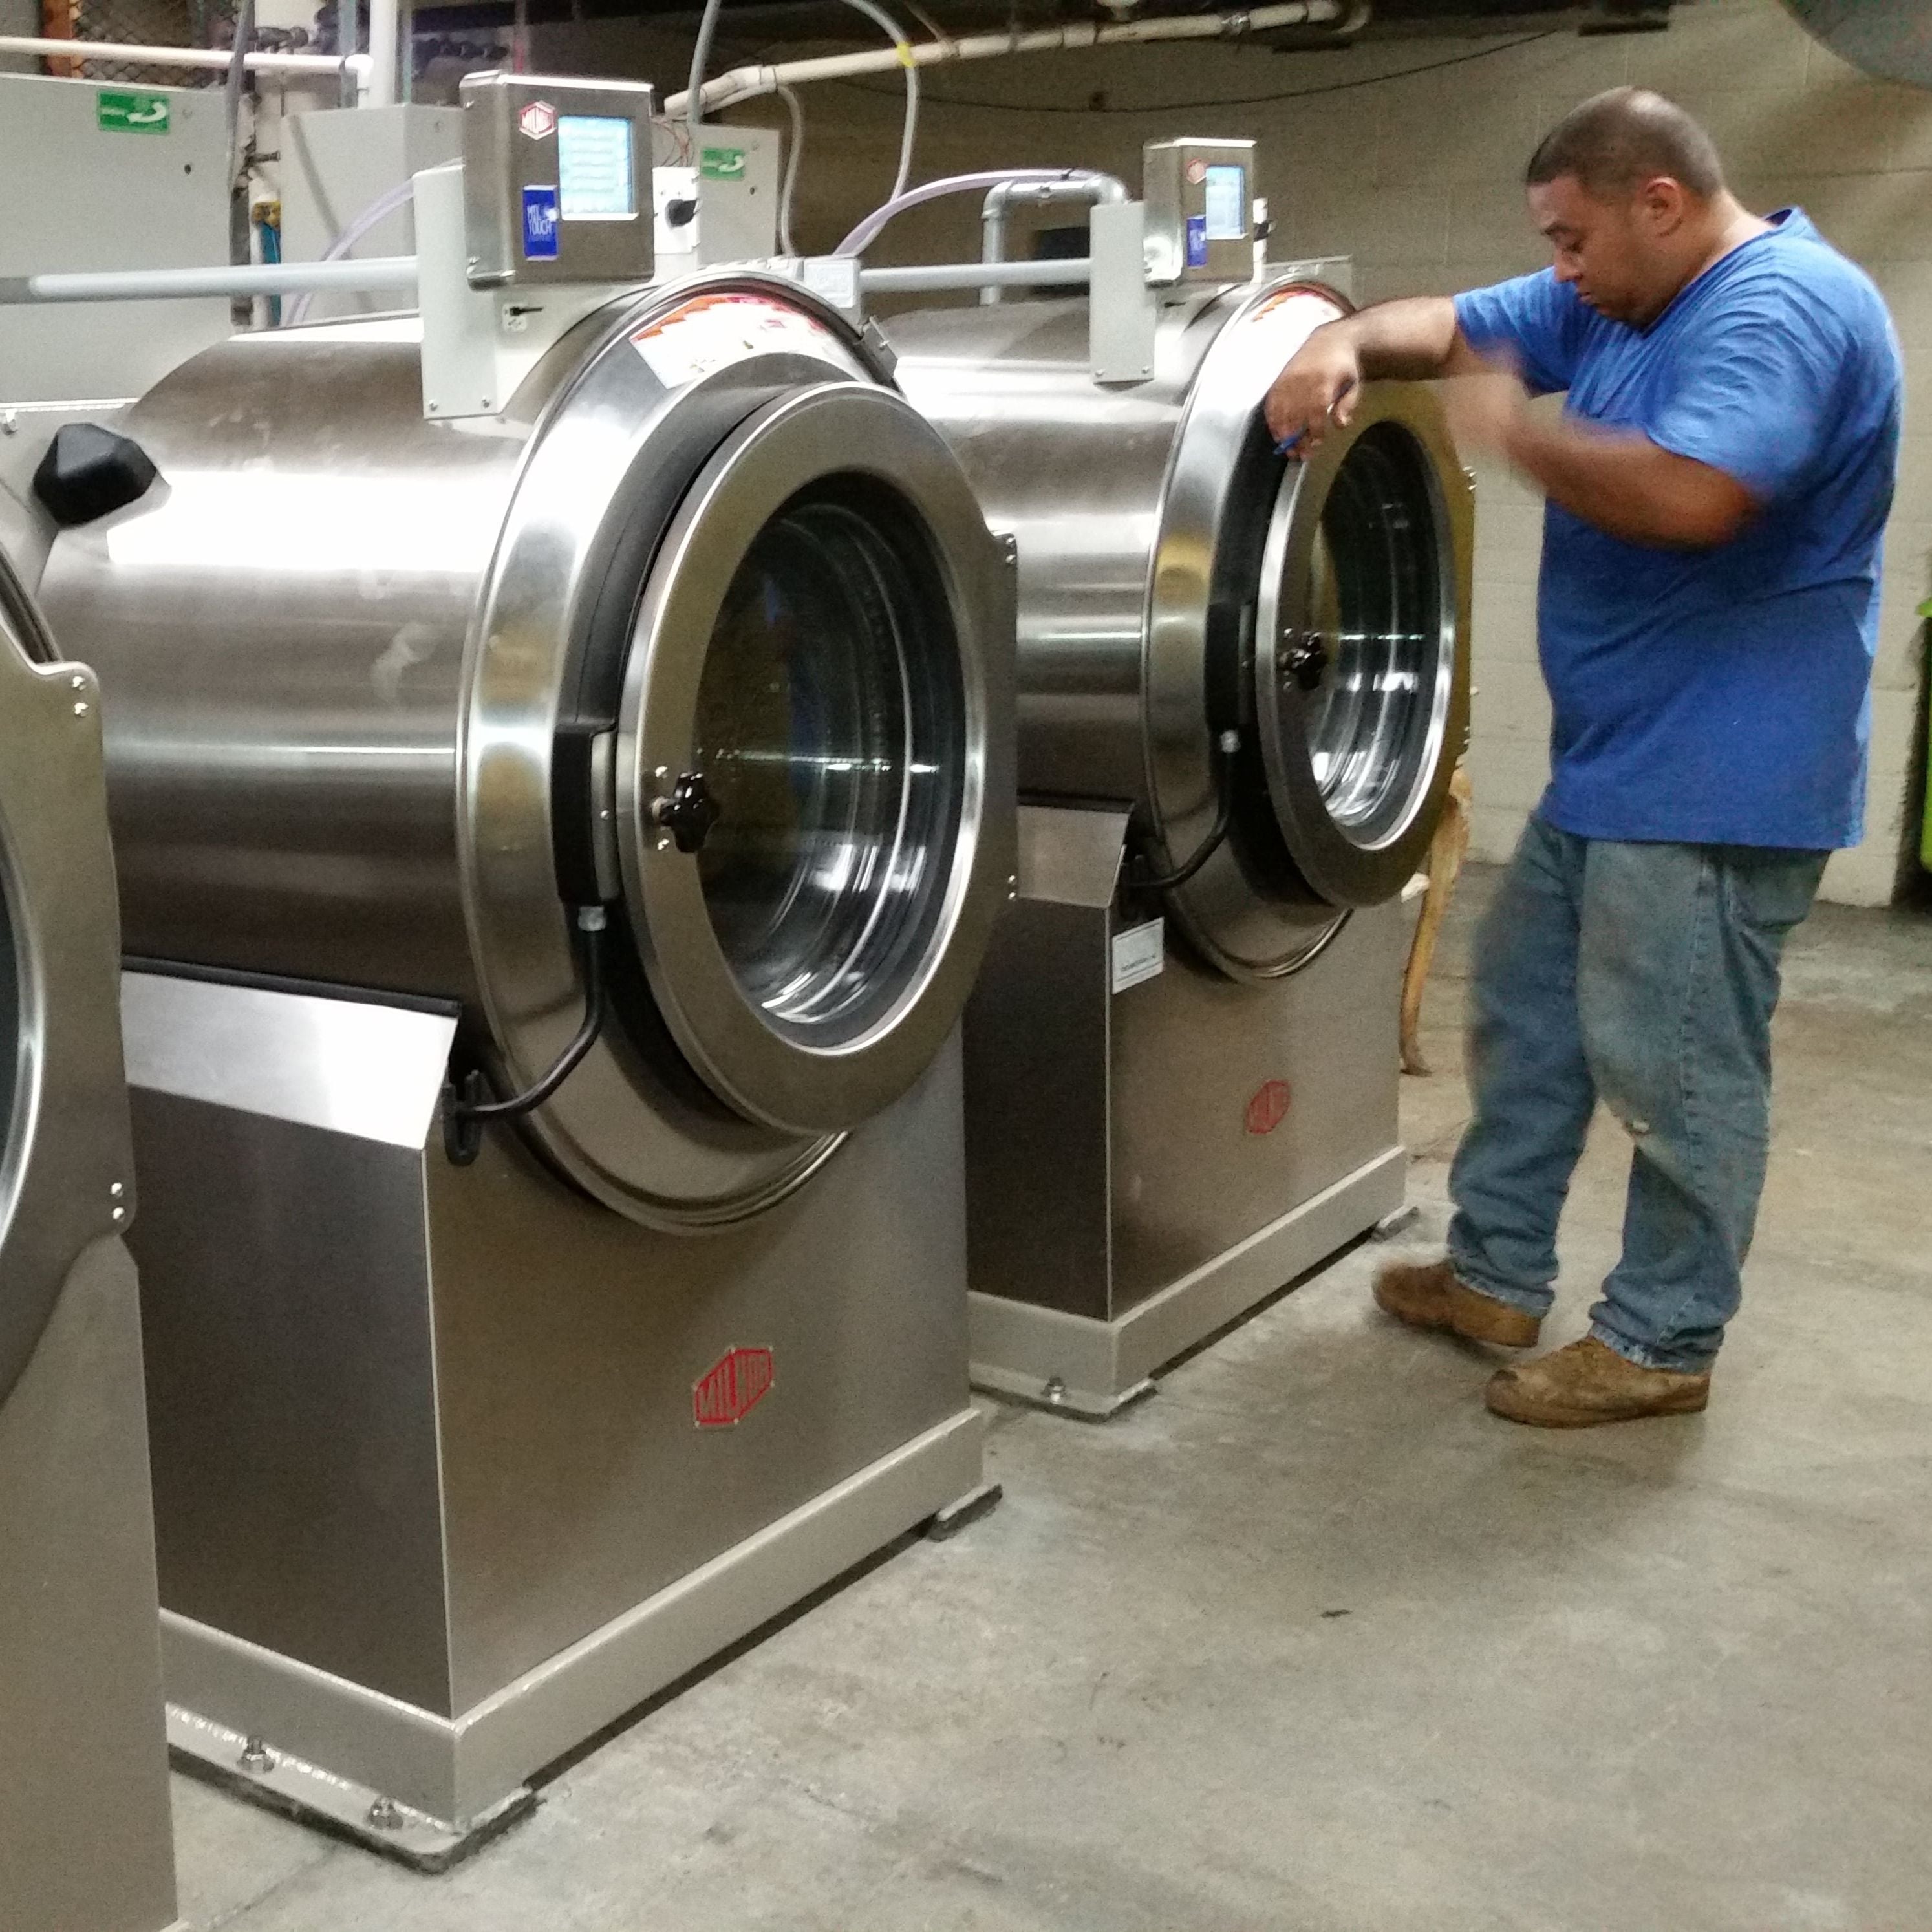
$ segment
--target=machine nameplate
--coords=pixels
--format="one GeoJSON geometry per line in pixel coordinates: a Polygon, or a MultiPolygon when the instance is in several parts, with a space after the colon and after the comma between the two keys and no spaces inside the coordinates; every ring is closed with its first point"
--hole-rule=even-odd
{"type": "Polygon", "coordinates": [[[790,352],[848,364],[850,359],[832,332],[811,316],[784,302],[754,295],[729,294],[696,298],[632,335],[632,343],[652,371],[668,388],[677,388],[730,364],[757,355],[790,352]]]}
{"type": "Polygon", "coordinates": [[[1112,991],[1116,994],[1160,974],[1165,964],[1164,920],[1158,918],[1115,933],[1112,941],[1112,991]]]}

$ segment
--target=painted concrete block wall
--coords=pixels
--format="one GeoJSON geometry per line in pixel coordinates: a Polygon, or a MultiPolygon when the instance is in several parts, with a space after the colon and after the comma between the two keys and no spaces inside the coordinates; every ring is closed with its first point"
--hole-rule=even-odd
{"type": "MultiPolygon", "coordinates": [[[[1214,44],[1093,51],[928,71],[916,172],[920,178],[996,164],[1102,166],[1136,184],[1143,141],[1182,132],[1252,136],[1262,143],[1258,183],[1280,226],[1276,254],[1352,254],[1363,298],[1457,290],[1543,266],[1546,251],[1528,224],[1518,184],[1539,132],[1580,98],[1626,81],[1659,86],[1702,117],[1720,143],[1739,193],[1760,211],[1796,201],[1876,278],[1897,316],[1912,380],[1898,503],[1888,538],[1865,843],[1831,864],[1826,895],[1858,904],[1889,900],[1901,874],[1923,710],[1924,644],[1915,607],[1932,589],[1932,94],[1868,80],[1808,40],[1775,0],[1684,0],[1667,33],[1582,39],[1570,31],[1522,39],[1380,42],[1342,52],[1288,56],[1214,44]]],[[[1505,857],[1546,779],[1549,709],[1535,662],[1534,601],[1541,507],[1533,494],[1504,474],[1480,476],[1472,743],[1475,851],[1505,857]]],[[[901,110],[896,76],[808,89],[809,127],[798,226],[802,247],[830,248],[889,186],[901,110]]],[[[613,22],[544,29],[543,58],[655,76],[667,90],[682,84],[688,42],[613,22]]],[[[876,260],[977,256],[976,205],[964,199],[922,211],[886,232],[876,260]]],[[[778,125],[783,112],[771,102],[745,109],[745,116],[778,125]]],[[[724,47],[718,65],[774,50],[724,47]]]]}

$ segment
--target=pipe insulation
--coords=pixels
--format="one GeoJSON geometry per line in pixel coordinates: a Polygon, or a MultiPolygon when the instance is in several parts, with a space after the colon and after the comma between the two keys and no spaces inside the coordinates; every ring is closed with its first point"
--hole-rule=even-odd
{"type": "MultiPolygon", "coordinates": [[[[146,66],[170,66],[186,69],[226,70],[232,58],[231,50],[67,38],[0,34],[0,54],[62,59],[78,63],[105,61],[146,66]]],[[[244,56],[244,65],[250,72],[276,74],[339,74],[345,70],[359,76],[367,74],[370,65],[370,56],[356,52],[346,56],[250,52],[244,56]]]]}
{"type": "MultiPolygon", "coordinates": [[[[1325,27],[1352,33],[1366,21],[1369,9],[1358,0],[1276,0],[1250,10],[1160,17],[1104,23],[1088,21],[1033,31],[988,33],[779,63],[747,64],[732,70],[703,85],[700,105],[702,113],[774,92],[778,87],[897,70],[907,64],[923,67],[1020,55],[1181,40],[1242,38],[1250,34],[1297,26],[1325,27]]],[[[686,114],[688,92],[671,96],[663,106],[668,117],[686,114]]]]}

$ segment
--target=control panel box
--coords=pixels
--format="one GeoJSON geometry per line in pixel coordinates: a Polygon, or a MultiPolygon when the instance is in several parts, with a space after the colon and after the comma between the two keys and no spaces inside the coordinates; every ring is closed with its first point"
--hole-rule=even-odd
{"type": "Polygon", "coordinates": [[[650,279],[654,266],[651,156],[655,90],[647,85],[488,72],[466,76],[460,85],[468,279],[474,288],[640,282],[650,279]]]}
{"type": "Polygon", "coordinates": [[[1144,151],[1144,199],[1147,210],[1147,267],[1148,280],[1156,285],[1246,283],[1254,274],[1254,142],[1183,138],[1148,143],[1144,151]]]}
{"type": "Polygon", "coordinates": [[[653,178],[658,217],[656,240],[659,277],[691,268],[767,260],[779,253],[778,220],[781,172],[780,137],[776,130],[705,126],[700,129],[692,164],[658,167],[653,178]]]}

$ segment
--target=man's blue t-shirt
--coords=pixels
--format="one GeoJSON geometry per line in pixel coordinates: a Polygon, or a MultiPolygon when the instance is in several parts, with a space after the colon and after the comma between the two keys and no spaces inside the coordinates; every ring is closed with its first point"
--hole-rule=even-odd
{"type": "Polygon", "coordinates": [[[1868,277],[1828,244],[1802,212],[1791,209],[1691,282],[1647,330],[1599,316],[1550,270],[1459,296],[1455,307],[1463,335],[1478,351],[1513,353],[1534,392],[1568,392],[1567,414],[1642,433],[1662,448],[1726,472],[1756,498],[1760,512],[1731,542],[1701,552],[1646,548],[1602,533],[1552,503],[1547,506],[1539,594],[1540,656],[1554,705],[1551,782],[1538,810],[1552,825],[1586,838],[1826,849],[1856,844],[1862,835],[1882,534],[1894,487],[1900,418],[1900,353],[1882,299],[1868,277]]]}

